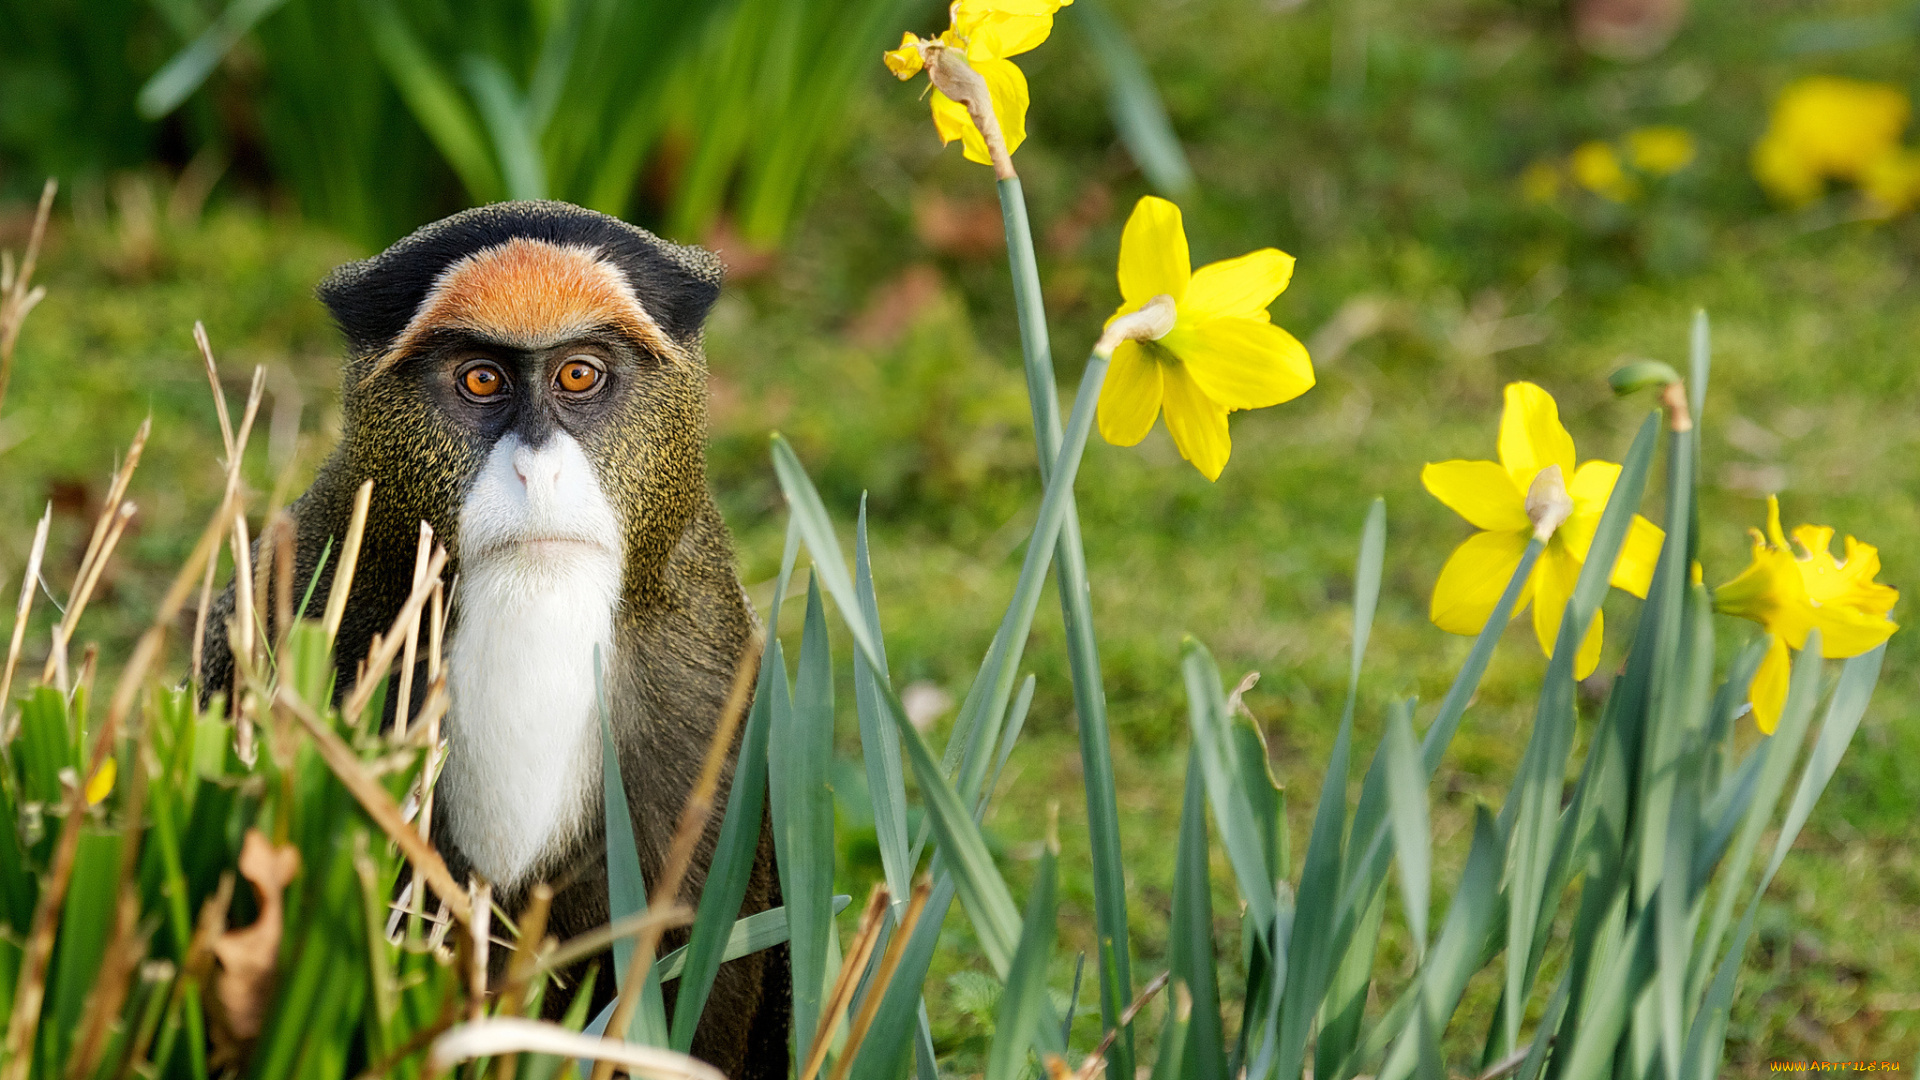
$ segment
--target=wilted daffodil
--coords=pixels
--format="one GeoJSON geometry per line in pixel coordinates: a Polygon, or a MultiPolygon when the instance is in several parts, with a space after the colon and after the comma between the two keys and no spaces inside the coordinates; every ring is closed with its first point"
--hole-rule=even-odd
{"type": "MultiPolygon", "coordinates": [[[[929,66],[938,50],[953,50],[982,76],[1009,155],[1025,140],[1024,119],[1030,99],[1024,73],[1007,58],[1030,50],[1044,42],[1051,32],[1054,12],[1072,0],[957,0],[950,7],[950,28],[931,40],[906,33],[899,48],[883,54],[885,65],[903,82],[929,66]]],[[[931,93],[932,118],[944,145],[960,139],[966,159],[983,164],[993,164],[985,139],[971,119],[966,106],[936,88],[931,93]]]]}
{"type": "Polygon", "coordinates": [[[1829,549],[1835,530],[1823,526],[1801,525],[1792,534],[1804,554],[1795,554],[1782,530],[1777,498],[1769,496],[1767,535],[1753,529],[1753,562],[1738,577],[1715,589],[1715,609],[1758,622],[1770,635],[1769,650],[1756,673],[1749,693],[1755,720],[1761,732],[1771,734],[1777,726],[1788,689],[1791,665],[1789,649],[1804,649],[1810,630],[1820,630],[1822,655],[1829,658],[1855,657],[1884,643],[1898,627],[1887,615],[1898,598],[1897,589],[1873,580],[1881,568],[1877,548],[1846,537],[1844,560],[1836,560],[1829,549]]]}
{"type": "MultiPolygon", "coordinates": [[[[1551,657],[1565,610],[1621,466],[1592,459],[1576,467],[1574,441],[1559,420],[1554,399],[1538,385],[1520,382],[1507,385],[1498,441],[1499,462],[1455,460],[1425,465],[1421,479],[1428,492],[1482,530],[1464,541],[1447,560],[1434,589],[1429,617],[1444,630],[1465,636],[1481,632],[1536,532],[1536,516],[1529,513],[1529,493],[1539,487],[1570,501],[1522,589],[1514,612],[1531,602],[1535,632],[1543,651],[1551,657]]],[[[1647,592],[1664,537],[1661,530],[1636,513],[1611,576],[1611,584],[1642,598],[1647,592]]],[[[1599,611],[1576,657],[1576,678],[1586,678],[1597,666],[1603,630],[1599,611]]]]}
{"type": "Polygon", "coordinates": [[[1231,411],[1272,406],[1301,395],[1315,383],[1306,347],[1285,330],[1271,324],[1267,308],[1289,283],[1295,259],[1271,247],[1192,270],[1180,209],[1167,200],[1149,196],[1139,200],[1124,229],[1117,271],[1123,302],[1114,317],[1139,309],[1161,294],[1172,299],[1177,313],[1172,327],[1157,339],[1122,342],[1116,349],[1098,403],[1098,424],[1105,440],[1126,447],[1141,442],[1162,412],[1176,448],[1209,480],[1217,479],[1230,454],[1227,414],[1231,411]]]}

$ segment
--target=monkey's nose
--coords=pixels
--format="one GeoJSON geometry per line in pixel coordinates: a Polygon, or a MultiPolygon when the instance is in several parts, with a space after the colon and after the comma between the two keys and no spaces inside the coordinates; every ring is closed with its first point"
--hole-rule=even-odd
{"type": "Polygon", "coordinates": [[[522,448],[513,454],[512,462],[515,473],[525,488],[537,480],[549,486],[557,484],[562,464],[557,458],[543,459],[539,453],[522,448]]]}

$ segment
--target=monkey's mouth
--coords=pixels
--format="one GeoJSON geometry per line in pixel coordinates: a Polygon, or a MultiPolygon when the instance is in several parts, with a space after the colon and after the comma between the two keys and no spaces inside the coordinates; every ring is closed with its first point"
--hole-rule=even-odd
{"type": "Polygon", "coordinates": [[[480,559],[507,558],[533,558],[538,559],[587,555],[607,555],[612,553],[605,543],[579,536],[549,535],[532,535],[495,540],[481,545],[475,555],[480,559]]]}

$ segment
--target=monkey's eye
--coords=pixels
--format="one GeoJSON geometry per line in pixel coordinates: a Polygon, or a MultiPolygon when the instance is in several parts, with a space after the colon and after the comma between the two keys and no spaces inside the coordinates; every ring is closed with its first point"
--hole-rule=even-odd
{"type": "Polygon", "coordinates": [[[580,394],[596,389],[604,374],[597,363],[585,356],[572,356],[562,363],[556,376],[556,384],[560,389],[569,393],[580,394]]]}
{"type": "Polygon", "coordinates": [[[468,368],[461,377],[462,385],[468,394],[476,398],[486,399],[496,395],[505,387],[505,379],[500,369],[491,364],[481,363],[468,368]]]}

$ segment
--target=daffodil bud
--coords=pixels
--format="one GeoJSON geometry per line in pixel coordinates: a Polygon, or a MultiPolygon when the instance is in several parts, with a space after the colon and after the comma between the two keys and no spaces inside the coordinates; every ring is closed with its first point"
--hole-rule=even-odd
{"type": "Polygon", "coordinates": [[[1153,296],[1138,309],[1116,317],[1109,323],[1093,350],[1099,355],[1108,359],[1123,340],[1157,340],[1166,336],[1174,327],[1177,316],[1176,302],[1171,295],[1161,293],[1153,296]]]}
{"type": "Polygon", "coordinates": [[[1649,360],[1628,364],[1614,371],[1609,378],[1612,391],[1619,396],[1626,396],[1643,389],[1673,384],[1682,381],[1676,369],[1665,363],[1649,360]]]}
{"type": "Polygon", "coordinates": [[[1549,540],[1557,529],[1573,512],[1574,504],[1567,490],[1561,468],[1557,463],[1540,470],[1531,484],[1525,500],[1526,515],[1534,524],[1533,536],[1544,543],[1549,540]]]}

